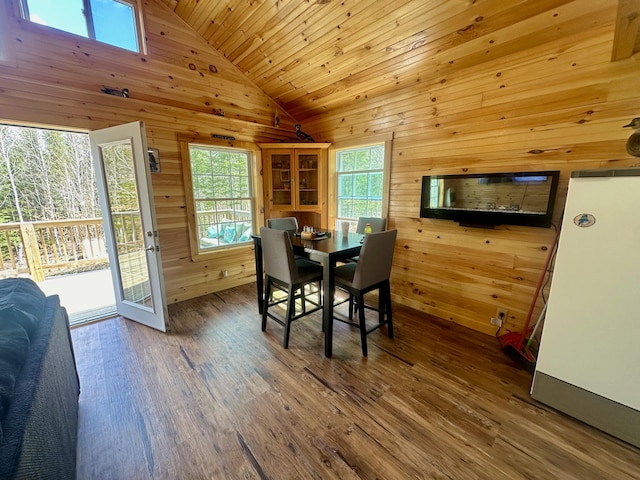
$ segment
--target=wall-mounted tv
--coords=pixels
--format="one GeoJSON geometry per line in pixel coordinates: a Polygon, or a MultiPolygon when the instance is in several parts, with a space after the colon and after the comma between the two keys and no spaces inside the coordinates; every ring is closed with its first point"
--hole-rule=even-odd
{"type": "Polygon", "coordinates": [[[420,217],[453,220],[465,226],[491,227],[502,224],[549,227],[551,224],[560,171],[539,171],[481,174],[441,175],[423,176],[421,198],[420,217]]]}

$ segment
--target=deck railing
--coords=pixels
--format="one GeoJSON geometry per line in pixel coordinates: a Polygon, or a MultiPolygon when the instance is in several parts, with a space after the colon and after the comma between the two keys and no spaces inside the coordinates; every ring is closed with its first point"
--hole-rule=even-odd
{"type": "Polygon", "coordinates": [[[238,210],[228,209],[224,210],[221,209],[217,210],[203,210],[196,213],[197,228],[199,237],[207,237],[207,228],[214,225],[227,223],[251,221],[251,210],[238,210]]]}
{"type": "Polygon", "coordinates": [[[34,281],[43,281],[45,276],[62,271],[78,269],[87,266],[108,263],[104,232],[101,218],[90,219],[28,222],[0,224],[0,278],[13,277],[29,274],[34,281]]]}

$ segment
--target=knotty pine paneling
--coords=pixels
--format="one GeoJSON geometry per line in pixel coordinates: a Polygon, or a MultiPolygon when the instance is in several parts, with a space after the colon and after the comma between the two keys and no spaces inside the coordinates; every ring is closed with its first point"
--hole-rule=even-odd
{"type": "Polygon", "coordinates": [[[256,280],[252,245],[219,252],[208,261],[194,263],[190,257],[181,159],[177,135],[182,134],[206,139],[212,133],[230,135],[249,142],[271,142],[295,137],[294,121],[280,109],[281,128],[273,127],[274,114],[278,109],[272,101],[162,3],[148,0],[143,5],[149,55],[135,54],[18,19],[8,18],[10,47],[15,59],[15,65],[0,65],[0,121],[51,126],[81,131],[87,131],[138,120],[145,121],[149,146],[160,149],[161,173],[152,176],[168,303],[172,303],[256,280]],[[130,89],[130,99],[103,94],[99,91],[105,87],[130,89]],[[225,118],[214,115],[219,108],[225,112],[225,118]],[[221,277],[224,270],[229,271],[226,278],[221,277]]]}
{"type": "MultiPolygon", "coordinates": [[[[292,93],[282,82],[280,91],[270,89],[271,85],[258,83],[295,116],[304,115],[303,119],[312,112],[317,112],[332,102],[346,103],[343,88],[372,81],[375,87],[365,92],[369,97],[382,90],[395,89],[399,82],[418,82],[435,74],[446,75],[493,60],[499,60],[517,50],[559,39],[566,34],[594,29],[602,25],[610,25],[614,15],[611,8],[594,2],[570,2],[555,9],[528,18],[520,3],[513,8],[518,13],[512,17],[516,23],[510,27],[497,30],[505,25],[499,22],[481,35],[473,24],[470,32],[466,34],[455,30],[456,23],[439,25],[433,38],[423,32],[404,42],[396,43],[393,38],[387,43],[377,47],[378,56],[368,55],[361,60],[354,58],[355,65],[347,63],[345,67],[354,73],[345,77],[338,68],[333,70],[335,63],[347,61],[342,54],[323,68],[316,66],[315,75],[307,73],[300,79],[291,80],[295,86],[305,86],[292,93]],[[439,27],[450,34],[443,37],[439,27]]],[[[486,21],[478,10],[478,18],[486,21]]],[[[422,19],[428,26],[432,20],[422,19]]],[[[481,9],[492,3],[483,3],[481,9]]],[[[398,37],[403,32],[395,32],[398,37]]],[[[470,12],[461,12],[466,16],[470,12]]]]}
{"type": "MultiPolygon", "coordinates": [[[[355,101],[304,121],[307,128],[320,140],[336,143],[376,134],[393,132],[389,226],[399,230],[391,283],[394,301],[489,334],[496,333],[489,320],[500,306],[510,310],[503,331],[522,329],[556,229],[499,225],[494,229],[463,228],[451,221],[419,218],[421,176],[430,174],[483,173],[511,171],[561,170],[561,177],[554,214],[555,226],[560,222],[571,170],[640,166],[640,159],[629,156],[624,148],[629,132],[621,127],[640,114],[640,91],[637,87],[640,69],[636,58],[611,63],[615,3],[604,6],[582,1],[581,6],[598,9],[601,17],[590,30],[583,29],[537,44],[524,45],[521,51],[466,68],[421,75],[419,80],[399,80],[392,91],[358,91],[358,85],[351,86],[355,101]]],[[[542,302],[538,300],[532,321],[536,321],[542,302]]]]}
{"type": "Polygon", "coordinates": [[[510,310],[506,328],[519,329],[524,321],[553,235],[553,229],[504,226],[491,230],[461,228],[453,222],[418,218],[420,179],[423,174],[558,169],[562,174],[554,220],[558,225],[570,171],[578,169],[624,167],[640,163],[625,153],[624,144],[629,132],[619,128],[640,113],[637,59],[610,62],[617,2],[613,0],[569,0],[454,2],[406,0],[388,3],[366,0],[353,3],[317,2],[199,2],[195,0],[148,0],[144,2],[148,55],[136,55],[21,21],[10,21],[14,65],[0,65],[0,115],[4,120],[59,126],[84,131],[136,120],[145,120],[149,145],[161,149],[162,172],[153,178],[169,303],[253,280],[251,247],[227,251],[208,262],[191,263],[188,247],[184,190],[177,135],[186,133],[202,138],[214,133],[232,135],[243,141],[270,142],[293,137],[293,115],[317,141],[337,142],[382,133],[394,132],[389,225],[399,230],[394,272],[394,300],[487,333],[495,332],[488,322],[498,305],[510,310]],[[102,94],[98,91],[104,86],[131,89],[129,100],[102,94]],[[280,129],[272,126],[276,110],[282,120],[280,129]],[[271,99],[284,102],[285,111],[271,99]]]}
{"type": "MultiPolygon", "coordinates": [[[[605,28],[618,38],[625,33],[627,55],[615,57],[624,58],[632,53],[634,23],[632,14],[639,0],[516,0],[509,2],[495,0],[444,2],[436,0],[278,2],[248,2],[244,0],[229,0],[223,3],[192,0],[161,0],[260,87],[283,106],[287,112],[303,123],[307,118],[389,92],[409,83],[431,84],[432,76],[452,77],[456,72],[509,56],[509,65],[517,61],[517,54],[537,46],[553,44],[559,57],[568,52],[567,40],[575,45],[575,35],[598,36],[597,30],[605,28]]],[[[566,68],[548,58],[555,74],[566,68]]],[[[606,46],[609,59],[616,48],[607,38],[606,46]]],[[[589,42],[579,42],[581,49],[589,42]]]]}

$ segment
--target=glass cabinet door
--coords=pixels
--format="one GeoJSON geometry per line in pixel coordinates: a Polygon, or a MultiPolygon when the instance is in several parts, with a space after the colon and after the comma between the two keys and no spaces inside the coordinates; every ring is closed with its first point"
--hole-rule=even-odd
{"type": "Polygon", "coordinates": [[[309,144],[297,143],[268,143],[258,144],[262,150],[263,154],[264,209],[265,219],[289,216],[296,216],[302,225],[311,225],[321,228],[327,228],[327,150],[331,144],[325,143],[309,144]]]}
{"type": "Polygon", "coordinates": [[[279,206],[292,206],[292,153],[281,153],[273,152],[270,156],[271,180],[272,203],[274,207],[279,206]]]}
{"type": "Polygon", "coordinates": [[[316,151],[301,151],[296,153],[298,176],[296,194],[297,192],[296,202],[298,206],[303,209],[307,208],[317,208],[319,204],[319,164],[320,154],[316,151]]]}

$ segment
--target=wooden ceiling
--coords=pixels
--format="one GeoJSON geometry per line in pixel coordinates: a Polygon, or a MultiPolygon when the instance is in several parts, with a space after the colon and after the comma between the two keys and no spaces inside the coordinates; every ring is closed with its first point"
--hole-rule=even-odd
{"type": "Polygon", "coordinates": [[[564,36],[583,33],[608,23],[617,34],[612,60],[630,57],[639,48],[640,0],[621,0],[616,20],[617,0],[350,0],[206,0],[159,0],[170,8],[284,109],[300,121],[329,110],[345,108],[357,98],[380,96],[412,82],[438,82],[458,70],[503,57],[564,36]]]}

